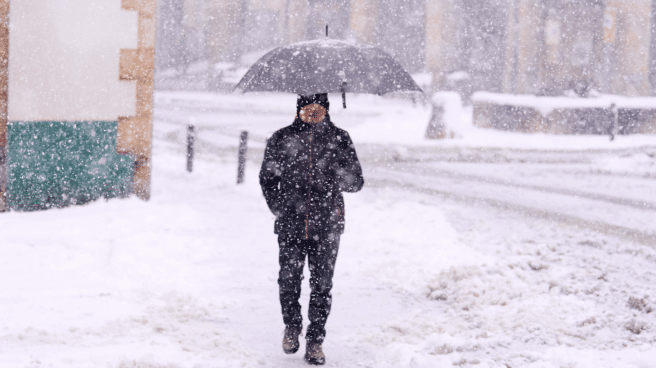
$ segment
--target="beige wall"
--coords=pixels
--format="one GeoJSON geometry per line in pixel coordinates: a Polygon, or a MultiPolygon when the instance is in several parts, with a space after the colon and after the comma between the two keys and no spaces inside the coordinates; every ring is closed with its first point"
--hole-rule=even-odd
{"type": "Polygon", "coordinates": [[[426,64],[433,77],[433,88],[439,89],[443,84],[446,73],[453,71],[454,66],[456,61],[458,36],[457,38],[458,23],[457,0],[431,0],[426,2],[426,64]]]}
{"type": "MultiPolygon", "coordinates": [[[[207,2],[206,15],[207,13],[207,49],[211,64],[231,60],[234,49],[234,42],[237,37],[236,33],[239,29],[238,25],[241,20],[242,4],[242,0],[214,0],[207,2]]],[[[258,4],[265,0],[258,0],[258,4]]]]}
{"type": "Polygon", "coordinates": [[[134,12],[138,18],[138,38],[137,47],[133,49],[121,49],[118,80],[136,82],[136,94],[132,96],[136,101],[136,108],[134,114],[118,117],[117,153],[130,154],[135,160],[135,164],[133,176],[133,191],[140,198],[146,200],[150,198],[151,165],[152,153],[153,76],[154,72],[156,0],[122,0],[122,8],[134,12]]]}
{"type": "Polygon", "coordinates": [[[566,90],[578,83],[594,83],[602,92],[630,96],[643,96],[650,94],[649,67],[651,0],[608,0],[604,13],[595,14],[592,6],[576,2],[566,3],[552,13],[541,0],[508,0],[507,43],[503,89],[505,93],[526,94],[566,90]],[[603,22],[595,17],[607,17],[603,22]]]}
{"type": "Polygon", "coordinates": [[[539,80],[541,87],[549,94],[554,92],[558,93],[568,89],[577,89],[581,91],[587,86],[594,84],[596,79],[600,74],[603,58],[600,52],[603,35],[602,23],[601,19],[602,15],[599,8],[590,6],[588,3],[570,2],[562,4],[560,8],[546,8],[540,35],[544,40],[542,44],[542,51],[539,64],[539,80]]]}
{"type": "Polygon", "coordinates": [[[609,16],[615,15],[614,26],[607,30],[605,40],[614,50],[617,57],[616,73],[613,73],[609,92],[630,96],[645,96],[650,94],[649,71],[649,61],[651,9],[651,0],[608,0],[606,11],[609,16]]]}
{"type": "Polygon", "coordinates": [[[284,10],[285,6],[285,0],[249,0],[249,9],[256,10],[267,10],[280,11],[284,10]]]}
{"type": "Polygon", "coordinates": [[[287,6],[286,23],[284,28],[286,33],[284,41],[288,44],[303,41],[305,38],[305,29],[307,16],[308,6],[307,0],[287,0],[288,2],[287,6]]]}
{"type": "Polygon", "coordinates": [[[536,93],[540,87],[539,72],[539,63],[542,50],[542,33],[543,26],[540,0],[508,0],[505,63],[504,75],[502,88],[505,93],[528,94],[536,93]]]}
{"type": "MultiPolygon", "coordinates": [[[[205,6],[202,10],[207,16],[206,24],[208,44],[208,53],[211,64],[226,61],[232,61],[239,37],[235,32],[239,32],[241,19],[243,11],[268,11],[278,13],[280,24],[276,38],[287,44],[302,41],[305,37],[305,29],[307,17],[307,0],[250,0],[246,3],[247,9],[242,9],[243,4],[242,0],[205,0],[205,6]]],[[[186,0],[188,4],[185,8],[185,12],[194,13],[189,15],[185,14],[185,19],[189,18],[188,23],[196,27],[201,26],[195,15],[201,13],[198,2],[202,0],[186,0]]]]}
{"type": "Polygon", "coordinates": [[[350,7],[349,29],[358,42],[368,44],[376,44],[377,40],[376,35],[379,5],[379,0],[351,0],[350,7]]]}
{"type": "Polygon", "coordinates": [[[205,0],[183,0],[183,13],[184,11],[182,22],[183,26],[189,28],[202,28],[205,24],[205,0]]]}
{"type": "Polygon", "coordinates": [[[522,94],[533,94],[538,92],[539,85],[538,76],[538,67],[539,57],[541,50],[541,29],[542,21],[540,0],[517,0],[517,5],[517,61],[516,65],[517,69],[517,77],[515,89],[515,93],[522,94]]]}

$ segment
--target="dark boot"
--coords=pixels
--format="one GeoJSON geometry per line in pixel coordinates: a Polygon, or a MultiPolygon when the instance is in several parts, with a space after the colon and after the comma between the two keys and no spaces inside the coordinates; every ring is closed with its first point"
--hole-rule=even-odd
{"type": "Polygon", "coordinates": [[[286,354],[293,354],[297,352],[300,346],[299,341],[300,329],[286,327],[285,331],[282,344],[283,350],[286,354]]]}
{"type": "Polygon", "coordinates": [[[325,356],[322,351],[322,347],[320,343],[307,342],[305,357],[306,362],[312,365],[325,365],[325,356]]]}

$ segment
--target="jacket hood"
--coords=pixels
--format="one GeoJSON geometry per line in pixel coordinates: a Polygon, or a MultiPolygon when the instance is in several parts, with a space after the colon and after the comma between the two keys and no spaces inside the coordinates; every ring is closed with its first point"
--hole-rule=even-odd
{"type": "Polygon", "coordinates": [[[297,100],[297,111],[300,111],[301,108],[310,104],[318,104],[322,106],[328,111],[330,105],[328,99],[328,95],[325,93],[321,94],[307,95],[298,95],[297,100]]]}

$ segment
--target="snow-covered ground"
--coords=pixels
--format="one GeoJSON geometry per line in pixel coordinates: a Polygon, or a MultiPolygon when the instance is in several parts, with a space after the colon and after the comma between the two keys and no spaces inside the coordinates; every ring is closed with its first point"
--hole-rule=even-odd
{"type": "MultiPolygon", "coordinates": [[[[342,110],[335,95],[331,118],[351,133],[365,170],[366,187],[359,193],[346,195],[347,221],[335,275],[334,301],[324,348],[328,366],[351,367],[656,367],[656,271],[656,136],[618,136],[613,143],[605,136],[563,136],[531,135],[475,129],[466,115],[458,122],[462,138],[431,142],[422,139],[430,114],[429,107],[403,100],[366,96],[348,96],[349,109],[342,110]]],[[[133,197],[44,212],[0,214],[0,367],[302,367],[302,353],[283,355],[281,345],[283,327],[277,295],[277,244],[270,215],[256,180],[266,136],[292,121],[295,102],[293,95],[220,95],[189,93],[157,93],[156,98],[152,199],[145,203],[133,197]],[[240,130],[249,130],[249,159],[244,185],[236,185],[236,152],[240,130]],[[185,172],[186,124],[197,125],[198,152],[192,174],[185,172]]],[[[306,280],[302,302],[306,311],[308,299],[306,280]]]]}

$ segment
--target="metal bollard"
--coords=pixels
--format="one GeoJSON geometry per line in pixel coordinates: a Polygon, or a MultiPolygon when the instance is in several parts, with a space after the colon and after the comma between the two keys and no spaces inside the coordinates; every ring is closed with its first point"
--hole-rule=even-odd
{"type": "Polygon", "coordinates": [[[240,184],[244,182],[244,175],[246,159],[247,147],[248,131],[242,131],[240,137],[239,147],[238,160],[238,173],[237,184],[240,184]]]}
{"type": "Polygon", "coordinates": [[[187,170],[188,172],[192,172],[193,168],[194,148],[195,132],[195,127],[192,125],[188,125],[187,136],[187,170]]]}
{"type": "Polygon", "coordinates": [[[615,104],[616,103],[612,103],[610,107],[610,111],[612,115],[612,122],[611,122],[609,131],[610,141],[613,141],[617,133],[618,127],[618,110],[615,104]]]}

